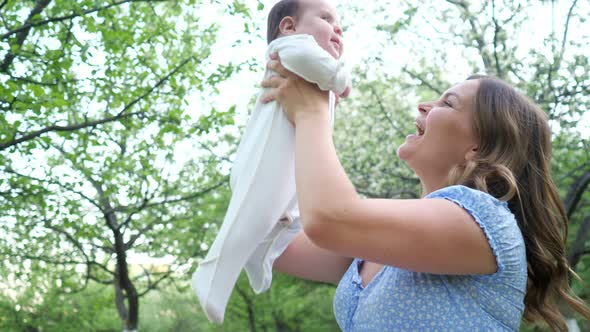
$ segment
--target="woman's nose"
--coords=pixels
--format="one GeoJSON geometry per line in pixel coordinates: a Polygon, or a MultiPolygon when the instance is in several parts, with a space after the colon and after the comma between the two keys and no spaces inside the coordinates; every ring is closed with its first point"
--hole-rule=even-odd
{"type": "Polygon", "coordinates": [[[336,25],[335,23],[334,28],[335,33],[339,35],[340,36],[342,36],[342,32],[343,33],[341,28],[337,23],[336,25]]]}
{"type": "Polygon", "coordinates": [[[419,103],[418,105],[418,109],[419,113],[426,115],[427,115],[430,110],[432,107],[433,106],[429,103],[419,103]]]}

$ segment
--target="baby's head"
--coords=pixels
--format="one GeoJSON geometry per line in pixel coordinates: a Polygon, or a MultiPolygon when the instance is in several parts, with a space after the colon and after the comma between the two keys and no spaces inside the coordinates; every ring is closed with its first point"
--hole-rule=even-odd
{"type": "Polygon", "coordinates": [[[327,0],[281,0],[272,8],[269,14],[268,19],[267,39],[268,43],[279,37],[296,34],[308,34],[314,37],[317,43],[326,51],[336,58],[340,58],[343,52],[342,30],[339,25],[339,17],[334,6],[327,0]]]}

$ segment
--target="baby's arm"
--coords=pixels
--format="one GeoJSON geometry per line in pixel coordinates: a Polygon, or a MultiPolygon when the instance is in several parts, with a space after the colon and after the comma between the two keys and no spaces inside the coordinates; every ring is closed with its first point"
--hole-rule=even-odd
{"type": "Polygon", "coordinates": [[[326,51],[320,47],[312,36],[308,35],[294,35],[279,38],[272,42],[269,48],[269,53],[277,52],[283,66],[308,81],[317,84],[319,88],[325,91],[330,90],[343,97],[346,97],[350,91],[350,74],[348,68],[345,66],[344,61],[336,59],[326,51]]]}

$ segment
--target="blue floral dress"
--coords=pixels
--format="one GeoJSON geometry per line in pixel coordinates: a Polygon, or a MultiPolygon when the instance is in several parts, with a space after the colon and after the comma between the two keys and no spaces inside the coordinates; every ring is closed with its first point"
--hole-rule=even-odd
{"type": "Polygon", "coordinates": [[[468,212],[482,229],[496,258],[498,269],[493,275],[447,275],[420,273],[385,265],[366,287],[362,287],[362,281],[359,272],[360,259],[355,259],[341,280],[336,290],[334,301],[334,310],[337,322],[342,331],[518,331],[524,309],[524,298],[527,280],[527,265],[524,241],[520,230],[513,215],[505,202],[500,201],[488,194],[463,186],[450,186],[434,192],[425,197],[446,199],[460,206],[468,212]]]}

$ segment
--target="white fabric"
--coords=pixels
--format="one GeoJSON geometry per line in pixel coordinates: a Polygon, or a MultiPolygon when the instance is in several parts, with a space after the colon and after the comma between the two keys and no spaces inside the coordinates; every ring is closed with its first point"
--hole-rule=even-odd
{"type": "MultiPolygon", "coordinates": [[[[245,268],[252,288],[257,294],[270,288],[272,277],[272,264],[301,229],[297,204],[295,181],[295,130],[277,102],[262,104],[259,96],[240,143],[230,177],[232,196],[222,226],[204,260],[199,265],[192,278],[192,284],[203,309],[211,322],[219,323],[223,321],[226,306],[241,269],[245,268]]],[[[317,84],[323,90],[341,94],[349,83],[349,73],[342,60],[337,60],[319,46],[311,35],[294,35],[277,39],[269,45],[266,55],[267,62],[271,53],[278,52],[283,66],[307,80],[317,84]]],[[[330,92],[330,113],[333,120],[335,96],[330,92]]],[[[267,69],[265,78],[277,74],[267,69]]]]}

